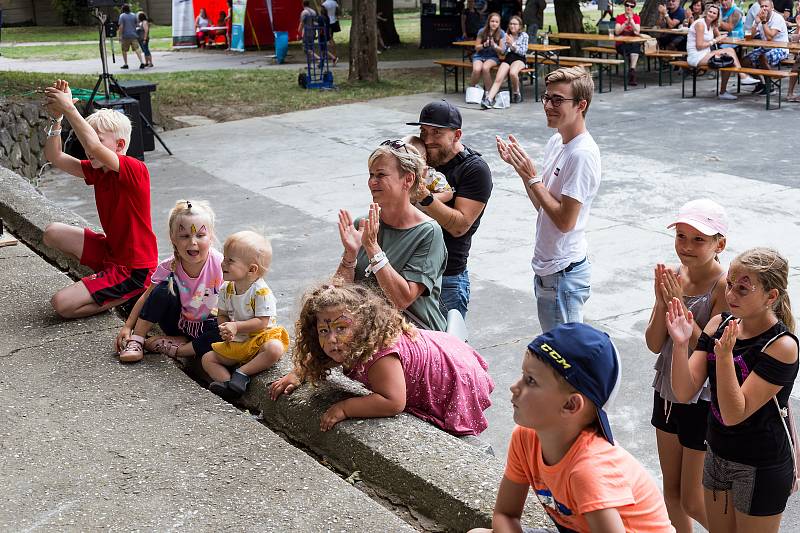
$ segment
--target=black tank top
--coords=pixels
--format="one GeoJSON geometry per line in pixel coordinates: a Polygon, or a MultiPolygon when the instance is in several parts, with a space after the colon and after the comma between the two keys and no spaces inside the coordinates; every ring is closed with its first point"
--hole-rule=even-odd
{"type": "MultiPolygon", "coordinates": [[[[724,425],[720,414],[717,393],[716,359],[713,340],[721,337],[730,314],[722,313],[723,322],[711,338],[704,332],[698,340],[697,349],[707,352],[707,365],[711,396],[707,440],[713,452],[724,459],[754,466],[765,466],[782,463],[791,457],[791,448],[777,408],[771,398],[747,419],[733,426],[724,425]]],[[[787,406],[800,363],[786,364],[764,353],[763,350],[768,341],[779,335],[790,335],[797,343],[797,338],[789,332],[784,324],[778,321],[775,325],[753,338],[737,340],[733,348],[734,364],[737,379],[740,386],[752,371],[769,383],[782,386],[776,396],[781,407],[787,406]]]]}

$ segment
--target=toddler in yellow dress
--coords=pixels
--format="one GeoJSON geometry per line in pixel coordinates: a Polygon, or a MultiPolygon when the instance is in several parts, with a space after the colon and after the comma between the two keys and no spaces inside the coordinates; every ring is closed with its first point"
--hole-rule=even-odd
{"type": "Polygon", "coordinates": [[[241,231],[229,236],[224,243],[224,258],[222,262],[223,283],[219,290],[217,319],[222,342],[212,343],[212,350],[202,356],[202,366],[212,379],[209,390],[227,399],[237,398],[244,393],[252,376],[267,369],[279,360],[288,347],[289,342],[288,331],[276,324],[276,298],[263,279],[271,265],[272,251],[270,243],[262,236],[252,231],[241,231]],[[236,370],[231,373],[229,368],[236,366],[236,370]]]}

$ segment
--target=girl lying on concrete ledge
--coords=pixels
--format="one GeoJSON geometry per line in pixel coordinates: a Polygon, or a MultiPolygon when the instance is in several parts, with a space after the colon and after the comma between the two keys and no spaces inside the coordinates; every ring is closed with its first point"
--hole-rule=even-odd
{"type": "Polygon", "coordinates": [[[388,417],[406,411],[454,435],[478,435],[488,426],[483,411],[491,405],[489,397],[494,387],[484,359],[472,348],[457,338],[444,332],[420,330],[406,322],[401,313],[380,296],[362,286],[345,285],[336,281],[312,289],[304,295],[300,316],[296,324],[295,369],[271,385],[272,400],[292,392],[305,380],[315,384],[324,380],[333,368],[341,365],[346,376],[361,383],[373,393],[366,396],[349,398],[331,406],[321,418],[320,429],[326,432],[337,423],[348,418],[388,417]]]}

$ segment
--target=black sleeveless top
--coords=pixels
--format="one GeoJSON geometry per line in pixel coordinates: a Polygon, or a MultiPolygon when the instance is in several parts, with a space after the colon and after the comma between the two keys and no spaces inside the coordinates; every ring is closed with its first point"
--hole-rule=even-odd
{"type": "MultiPolygon", "coordinates": [[[[779,464],[791,459],[791,448],[777,408],[771,398],[747,419],[733,426],[725,426],[720,413],[717,392],[717,381],[714,339],[720,339],[728,322],[729,313],[722,313],[723,321],[712,337],[702,332],[695,349],[707,352],[707,366],[711,395],[711,401],[708,419],[707,443],[715,454],[725,459],[753,466],[765,466],[779,464]]],[[[790,335],[797,343],[797,338],[789,332],[784,324],[778,321],[775,325],[755,337],[747,339],[737,339],[733,349],[734,365],[738,383],[742,384],[750,373],[754,372],[769,383],[782,386],[776,396],[781,407],[786,407],[800,366],[800,360],[788,365],[764,353],[763,350],[768,341],[777,336],[790,335]]]]}

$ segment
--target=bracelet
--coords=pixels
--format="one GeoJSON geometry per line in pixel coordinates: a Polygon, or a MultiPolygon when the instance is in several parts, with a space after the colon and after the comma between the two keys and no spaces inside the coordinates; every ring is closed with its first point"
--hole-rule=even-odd
{"type": "Polygon", "coordinates": [[[389,264],[388,258],[384,256],[379,262],[375,263],[371,263],[366,267],[365,272],[365,277],[369,277],[372,273],[373,274],[377,272],[384,267],[389,264]]]}
{"type": "Polygon", "coordinates": [[[350,261],[346,260],[345,256],[343,254],[341,261],[341,265],[348,269],[352,268],[356,268],[357,260],[350,261]]]}
{"type": "Polygon", "coordinates": [[[544,180],[540,177],[538,176],[534,176],[527,180],[527,184],[529,188],[531,188],[537,183],[542,183],[543,181],[544,180]]]}
{"type": "Polygon", "coordinates": [[[47,132],[47,136],[48,138],[55,137],[59,137],[61,134],[62,130],[60,127],[57,129],[53,129],[54,124],[53,124],[48,128],[47,132]]]}
{"type": "Polygon", "coordinates": [[[382,251],[376,254],[371,258],[369,260],[370,265],[375,265],[387,258],[386,257],[386,255],[384,251],[382,251]]]}
{"type": "Polygon", "coordinates": [[[373,274],[378,272],[378,271],[384,267],[389,264],[388,258],[384,257],[381,261],[374,265],[372,265],[372,272],[373,274]]]}

